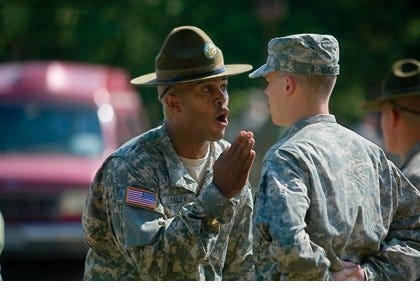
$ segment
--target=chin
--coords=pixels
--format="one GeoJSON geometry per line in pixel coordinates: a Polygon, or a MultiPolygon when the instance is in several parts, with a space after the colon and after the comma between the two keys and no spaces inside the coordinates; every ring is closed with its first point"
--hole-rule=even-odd
{"type": "Polygon", "coordinates": [[[212,134],[211,139],[208,139],[212,141],[217,141],[223,139],[225,135],[225,131],[221,131],[223,132],[220,132],[212,134]]]}

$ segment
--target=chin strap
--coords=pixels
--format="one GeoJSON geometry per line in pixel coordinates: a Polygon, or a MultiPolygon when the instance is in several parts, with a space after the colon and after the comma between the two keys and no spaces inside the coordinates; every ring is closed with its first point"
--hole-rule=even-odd
{"type": "Polygon", "coordinates": [[[414,110],[400,104],[393,100],[391,100],[391,104],[397,109],[401,111],[416,115],[420,115],[420,111],[414,110]]]}

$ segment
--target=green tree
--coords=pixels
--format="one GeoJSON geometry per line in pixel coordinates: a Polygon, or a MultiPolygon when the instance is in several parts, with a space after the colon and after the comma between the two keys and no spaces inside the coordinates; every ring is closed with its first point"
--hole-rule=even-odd
{"type": "MultiPolygon", "coordinates": [[[[322,0],[307,1],[299,0],[255,0],[233,1],[196,0],[82,1],[28,1],[2,0],[0,8],[0,62],[6,62],[33,59],[58,59],[107,64],[126,68],[132,77],[153,71],[155,57],[164,38],[173,27],[186,24],[198,26],[205,30],[223,51],[226,63],[249,63],[257,67],[265,61],[267,43],[272,37],[305,32],[327,33],[336,36],[340,43],[341,55],[341,72],[332,101],[332,109],[342,123],[350,125],[362,117],[360,103],[367,98],[373,97],[383,76],[394,60],[405,57],[418,57],[420,46],[420,17],[415,0],[390,1],[344,0],[334,2],[322,0]]],[[[248,108],[248,89],[265,86],[263,81],[248,79],[245,74],[232,79],[230,87],[232,111],[233,118],[248,108]]],[[[157,103],[155,89],[139,89],[153,121],[157,123],[161,119],[160,107],[157,103]]]]}

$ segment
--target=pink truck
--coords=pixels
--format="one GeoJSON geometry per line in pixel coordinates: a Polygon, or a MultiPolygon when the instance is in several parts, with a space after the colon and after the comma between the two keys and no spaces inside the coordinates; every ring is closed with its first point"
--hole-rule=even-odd
{"type": "Polygon", "coordinates": [[[28,61],[26,62],[0,64],[0,210],[5,220],[5,241],[4,252],[9,256],[57,257],[59,258],[84,256],[86,251],[81,224],[81,214],[90,184],[103,159],[124,142],[148,129],[149,123],[141,98],[136,90],[129,84],[129,76],[125,70],[113,67],[56,61],[28,61]]]}

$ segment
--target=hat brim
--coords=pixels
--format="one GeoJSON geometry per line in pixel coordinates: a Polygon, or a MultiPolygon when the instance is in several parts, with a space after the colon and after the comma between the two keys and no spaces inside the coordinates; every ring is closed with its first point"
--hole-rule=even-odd
{"type": "Polygon", "coordinates": [[[273,69],[266,64],[264,64],[256,70],[249,74],[248,76],[249,78],[253,78],[262,77],[271,72],[275,70],[273,69]]]}
{"type": "Polygon", "coordinates": [[[380,111],[384,103],[390,100],[397,100],[413,96],[419,95],[420,93],[418,92],[413,92],[411,93],[406,93],[398,95],[389,96],[383,97],[365,102],[362,106],[362,109],[372,111],[380,111]]]}
{"type": "Polygon", "coordinates": [[[362,109],[372,111],[380,111],[382,106],[387,100],[388,99],[378,99],[374,100],[371,100],[366,102],[362,104],[362,109]]]}
{"type": "Polygon", "coordinates": [[[225,71],[216,74],[210,75],[206,74],[192,78],[187,79],[174,82],[166,80],[159,80],[157,77],[155,72],[139,76],[131,80],[131,83],[137,85],[150,86],[169,85],[177,83],[191,82],[226,76],[232,76],[240,74],[251,70],[253,66],[246,64],[231,64],[229,65],[225,65],[225,71]]]}

